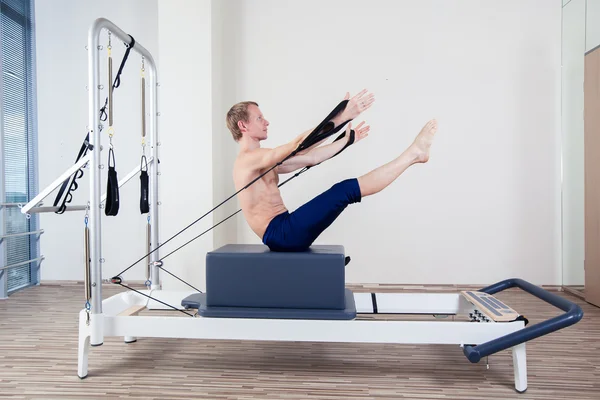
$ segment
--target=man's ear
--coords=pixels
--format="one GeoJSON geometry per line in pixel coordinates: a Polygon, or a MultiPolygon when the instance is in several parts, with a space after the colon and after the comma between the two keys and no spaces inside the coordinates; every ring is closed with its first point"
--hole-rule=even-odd
{"type": "Polygon", "coordinates": [[[239,120],[237,124],[239,129],[240,129],[241,133],[242,132],[246,131],[246,125],[244,121],[243,120],[239,120]]]}

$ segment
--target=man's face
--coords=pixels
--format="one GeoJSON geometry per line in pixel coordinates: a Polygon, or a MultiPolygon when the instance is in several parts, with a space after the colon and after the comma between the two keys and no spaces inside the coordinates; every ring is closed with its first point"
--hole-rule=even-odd
{"type": "Polygon", "coordinates": [[[269,122],[265,119],[262,113],[258,107],[254,105],[250,105],[248,108],[249,118],[248,122],[243,122],[245,129],[244,134],[254,139],[263,140],[267,139],[269,122]]]}

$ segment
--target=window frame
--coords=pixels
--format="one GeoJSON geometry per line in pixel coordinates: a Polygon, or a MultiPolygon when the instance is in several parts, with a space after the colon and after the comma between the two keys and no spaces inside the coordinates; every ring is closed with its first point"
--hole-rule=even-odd
{"type": "MultiPolygon", "coordinates": [[[[27,195],[28,201],[39,191],[38,154],[37,105],[36,57],[34,17],[35,13],[35,0],[17,0],[24,4],[25,11],[21,13],[9,6],[6,1],[0,0],[1,13],[23,27],[25,34],[21,43],[24,47],[25,63],[25,127],[27,134],[27,148],[25,152],[27,156],[27,195]]],[[[0,298],[4,298],[17,291],[39,284],[40,280],[40,262],[29,262],[28,267],[29,281],[25,284],[9,289],[8,270],[0,270],[0,298]]],[[[4,142],[4,84],[2,58],[2,46],[0,46],[0,156],[0,174],[6,182],[6,172],[4,162],[5,147],[4,142]]],[[[29,260],[37,259],[40,255],[39,235],[29,235],[29,260]]],[[[7,211],[15,206],[4,203],[0,208],[0,233],[5,234],[8,221],[7,211]]],[[[6,249],[8,238],[0,241],[0,267],[15,263],[9,259],[6,249]]],[[[39,229],[39,218],[37,214],[32,214],[27,223],[29,232],[39,229]]],[[[0,201],[6,202],[6,188],[4,182],[0,186],[0,201]]],[[[2,34],[2,26],[0,22],[0,38],[2,34]]]]}

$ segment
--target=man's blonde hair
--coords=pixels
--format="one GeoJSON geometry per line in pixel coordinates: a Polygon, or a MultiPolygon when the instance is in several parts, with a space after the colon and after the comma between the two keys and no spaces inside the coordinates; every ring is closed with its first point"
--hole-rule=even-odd
{"type": "Polygon", "coordinates": [[[228,128],[232,134],[233,138],[237,143],[242,137],[242,133],[238,126],[238,122],[241,121],[248,122],[249,118],[248,107],[250,105],[254,105],[258,107],[258,103],[251,101],[244,101],[236,104],[231,107],[227,114],[226,121],[228,128]]]}

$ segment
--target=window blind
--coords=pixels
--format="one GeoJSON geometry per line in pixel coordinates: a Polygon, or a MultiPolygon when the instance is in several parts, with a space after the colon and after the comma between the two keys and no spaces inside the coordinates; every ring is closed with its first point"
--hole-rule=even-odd
{"type": "MultiPolygon", "coordinates": [[[[0,66],[2,79],[0,84],[1,102],[1,131],[3,146],[2,158],[4,173],[4,203],[26,203],[35,196],[37,189],[37,138],[35,92],[35,53],[33,23],[33,0],[0,0],[0,57],[0,66]]],[[[23,236],[7,238],[3,240],[5,258],[4,265],[11,265],[37,258],[39,253],[36,235],[23,236]]],[[[17,207],[4,207],[4,233],[9,234],[26,232],[37,230],[38,219],[35,215],[27,220],[17,207]]],[[[32,264],[28,264],[6,270],[7,276],[7,288],[9,293],[34,283],[38,278],[32,275],[32,264]]]]}

